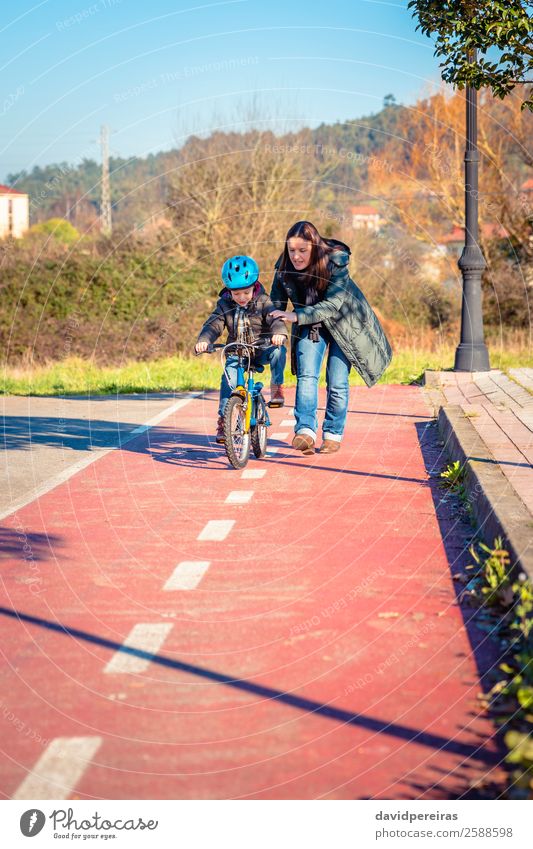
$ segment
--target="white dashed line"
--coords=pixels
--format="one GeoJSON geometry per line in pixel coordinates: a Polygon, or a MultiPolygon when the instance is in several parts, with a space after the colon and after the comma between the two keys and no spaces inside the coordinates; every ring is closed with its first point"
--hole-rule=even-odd
{"type": "Polygon", "coordinates": [[[16,800],[25,800],[68,799],[102,742],[102,738],[98,736],[88,737],[59,737],[52,740],[31,771],[19,786],[12,798],[16,800]]]}
{"type": "Polygon", "coordinates": [[[162,589],[166,591],[183,590],[190,590],[195,589],[210,566],[210,561],[183,561],[175,568],[173,573],[162,589]]]}
{"type": "Polygon", "coordinates": [[[241,477],[243,479],[259,479],[265,476],[266,472],[266,469],[246,469],[242,472],[241,477]]]}
{"type": "Polygon", "coordinates": [[[225,539],[232,529],[235,522],[235,520],[209,520],[196,539],[202,541],[221,541],[225,539]]]}
{"type": "Polygon", "coordinates": [[[297,420],[293,419],[285,419],[280,423],[280,427],[291,427],[295,425],[297,420]]]}
{"type": "Polygon", "coordinates": [[[123,673],[138,673],[146,669],[172,629],[172,624],[160,623],[141,623],[134,626],[123,643],[124,650],[120,650],[115,653],[104,669],[104,673],[112,674],[123,673]],[[137,649],[143,652],[142,657],[129,650],[137,649]],[[150,657],[143,656],[148,653],[150,657]]]}
{"type": "Polygon", "coordinates": [[[275,433],[269,434],[269,438],[281,441],[285,441],[288,437],[288,433],[282,432],[278,433],[275,433]]]}
{"type": "Polygon", "coordinates": [[[244,504],[249,502],[252,498],[254,493],[252,490],[247,491],[241,490],[243,491],[233,491],[229,493],[225,501],[226,504],[244,504]]]}

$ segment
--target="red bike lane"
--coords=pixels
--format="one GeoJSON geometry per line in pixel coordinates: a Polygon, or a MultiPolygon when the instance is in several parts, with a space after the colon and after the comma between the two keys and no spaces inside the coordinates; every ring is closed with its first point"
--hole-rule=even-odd
{"type": "Polygon", "coordinates": [[[444,505],[436,510],[437,489],[425,469],[429,456],[439,459],[434,428],[420,388],[382,386],[352,389],[345,441],[339,454],[305,458],[290,449],[290,409],[272,411],[272,434],[287,435],[269,442],[274,451],[265,461],[251,460],[245,474],[229,468],[224,453],[210,438],[217,399],[208,392],[125,446],[110,453],[3,522],[16,535],[3,563],[4,594],[2,712],[2,792],[5,798],[456,798],[468,792],[500,759],[493,726],[478,707],[479,669],[492,661],[487,635],[468,625],[457,603],[452,574],[464,560],[465,528],[444,505]]]}

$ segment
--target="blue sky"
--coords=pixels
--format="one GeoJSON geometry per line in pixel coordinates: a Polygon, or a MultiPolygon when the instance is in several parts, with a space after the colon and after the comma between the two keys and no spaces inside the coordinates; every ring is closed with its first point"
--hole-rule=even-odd
{"type": "Polygon", "coordinates": [[[142,156],[179,145],[190,131],[206,133],[219,127],[243,131],[250,121],[278,132],[360,117],[380,110],[384,94],[391,92],[406,106],[439,85],[440,76],[431,41],[417,32],[406,2],[375,0],[319,0],[233,0],[218,2],[191,0],[39,0],[1,5],[0,18],[2,96],[0,102],[0,180],[11,172],[59,161],[78,162],[85,156],[99,159],[98,141],[101,123],[109,124],[111,154],[142,156]]]}

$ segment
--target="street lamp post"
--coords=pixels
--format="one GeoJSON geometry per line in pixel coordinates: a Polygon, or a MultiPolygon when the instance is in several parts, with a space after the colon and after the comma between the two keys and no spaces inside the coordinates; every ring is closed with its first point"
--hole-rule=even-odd
{"type": "MultiPolygon", "coordinates": [[[[481,295],[481,276],[486,263],[478,243],[478,175],[479,154],[477,144],[477,90],[472,86],[466,85],[466,130],[465,169],[465,245],[458,263],[463,278],[462,295],[461,330],[460,342],[456,350],[454,371],[488,371],[490,367],[488,351],[484,341],[481,295]]],[[[475,62],[475,51],[473,57],[475,62]]]]}

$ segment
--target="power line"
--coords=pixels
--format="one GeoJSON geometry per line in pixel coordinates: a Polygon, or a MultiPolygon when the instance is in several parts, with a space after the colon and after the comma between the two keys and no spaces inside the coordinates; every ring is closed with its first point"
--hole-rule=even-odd
{"type": "Polygon", "coordinates": [[[109,130],[106,125],[102,125],[101,130],[102,177],[101,184],[101,211],[100,215],[101,221],[101,232],[107,236],[111,235],[112,229],[110,188],[109,173],[109,130]]]}

